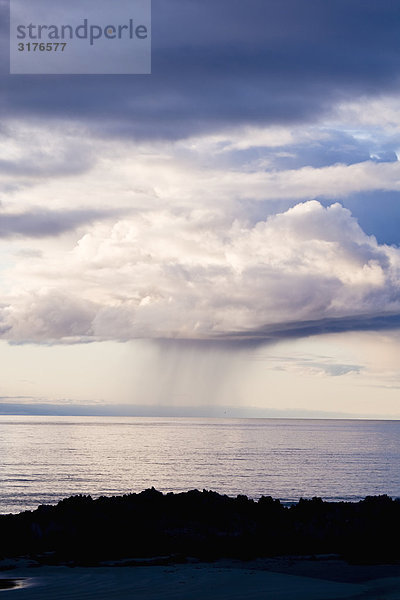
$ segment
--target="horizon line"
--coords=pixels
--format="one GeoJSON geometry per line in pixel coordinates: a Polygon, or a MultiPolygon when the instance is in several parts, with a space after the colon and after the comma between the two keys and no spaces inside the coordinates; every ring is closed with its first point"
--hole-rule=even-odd
{"type": "Polygon", "coordinates": [[[0,402],[0,416],[36,416],[103,417],[195,418],[236,419],[286,419],[309,420],[369,420],[396,421],[400,420],[400,416],[394,415],[372,415],[315,410],[299,409],[278,409],[240,406],[236,407],[228,406],[181,406],[163,405],[97,404],[77,404],[41,402],[0,402]]]}

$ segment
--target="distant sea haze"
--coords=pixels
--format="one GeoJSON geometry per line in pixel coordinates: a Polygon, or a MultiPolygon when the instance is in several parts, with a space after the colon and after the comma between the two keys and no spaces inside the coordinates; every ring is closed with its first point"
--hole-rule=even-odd
{"type": "Polygon", "coordinates": [[[400,421],[275,419],[231,419],[130,417],[4,416],[0,417],[0,448],[1,462],[0,513],[16,512],[35,509],[40,504],[54,504],[60,499],[74,494],[115,495],[141,491],[152,486],[164,492],[210,489],[232,496],[243,494],[253,498],[269,495],[284,502],[297,502],[301,497],[308,498],[319,496],[326,500],[358,500],[368,495],[387,494],[392,497],[400,497],[400,421]]]}
{"type": "Polygon", "coordinates": [[[383,416],[379,413],[370,415],[355,413],[309,409],[280,409],[244,406],[236,406],[213,404],[205,404],[194,406],[147,404],[140,405],[127,403],[121,404],[114,403],[110,404],[101,403],[79,404],[69,402],[61,403],[42,402],[32,401],[32,397],[20,397],[14,398],[10,401],[0,397],[0,418],[4,415],[23,415],[87,417],[158,417],[224,418],[241,419],[261,418],[268,419],[287,418],[300,419],[304,418],[321,419],[393,419],[394,415],[383,416]]]}

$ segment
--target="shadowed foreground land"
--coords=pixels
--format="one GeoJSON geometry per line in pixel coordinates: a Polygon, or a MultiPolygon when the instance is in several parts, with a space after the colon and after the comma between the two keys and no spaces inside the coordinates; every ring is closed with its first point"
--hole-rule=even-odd
{"type": "Polygon", "coordinates": [[[243,496],[231,498],[206,491],[164,495],[151,488],[139,494],[93,500],[87,496],[72,497],[59,502],[57,506],[42,506],[32,512],[0,516],[0,600],[132,600],[205,600],[359,600],[400,600],[400,550],[397,546],[400,520],[400,501],[394,501],[386,496],[370,497],[358,503],[326,503],[316,498],[287,508],[267,496],[255,502],[243,496]]]}
{"type": "Polygon", "coordinates": [[[58,564],[68,561],[83,565],[95,564],[100,561],[131,557],[172,557],[175,562],[191,556],[205,561],[226,558],[251,559],[262,557],[297,555],[337,554],[351,562],[364,563],[397,562],[400,558],[400,547],[398,543],[400,531],[400,501],[385,496],[369,497],[357,503],[324,502],[320,499],[302,500],[292,507],[285,507],[277,500],[265,496],[256,502],[244,496],[232,498],[208,491],[193,491],[177,494],[163,494],[152,488],[141,493],[109,498],[103,497],[94,500],[89,496],[76,496],[62,500],[55,506],[40,506],[36,511],[0,516],[0,557],[41,556],[42,561],[58,564]]]}

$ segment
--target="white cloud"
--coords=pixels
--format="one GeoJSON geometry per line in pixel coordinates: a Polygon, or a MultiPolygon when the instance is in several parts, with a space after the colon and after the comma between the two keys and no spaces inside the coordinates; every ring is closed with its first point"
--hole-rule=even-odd
{"type": "Polygon", "coordinates": [[[373,236],[366,236],[348,210],[336,203],[325,209],[318,201],[309,201],[251,226],[242,221],[226,218],[223,225],[221,211],[205,209],[179,212],[167,209],[139,214],[109,225],[99,223],[90,227],[73,248],[53,257],[46,253],[40,259],[20,257],[18,264],[8,272],[8,287],[13,292],[3,299],[2,320],[3,338],[14,341],[63,341],[168,337],[211,338],[242,332],[253,332],[268,326],[271,331],[291,322],[335,318],[392,314],[400,310],[400,249],[379,245],[373,236]]]}
{"type": "MultiPolygon", "coordinates": [[[[0,184],[2,211],[14,214],[17,208],[21,211],[34,207],[44,206],[53,210],[75,207],[82,209],[128,208],[141,211],[159,209],[162,204],[171,207],[203,207],[209,209],[216,205],[237,214],[242,212],[241,204],[247,200],[264,201],[286,200],[299,201],[319,197],[331,199],[340,198],[353,193],[377,190],[400,190],[400,162],[379,163],[369,160],[348,165],[344,154],[343,163],[320,166],[306,166],[279,169],[271,166],[277,157],[290,157],[301,164],[300,147],[307,148],[309,143],[323,150],[333,144],[339,161],[342,149],[362,132],[375,138],[362,155],[368,156],[379,153],[381,134],[386,144],[386,131],[377,132],[373,129],[344,130],[349,137],[344,140],[332,140],[328,121],[324,126],[267,128],[259,130],[241,129],[174,142],[141,142],[101,139],[77,130],[77,126],[60,124],[50,132],[48,128],[37,124],[11,124],[1,138],[3,153],[0,157],[0,184]]],[[[390,147],[395,153],[397,141],[391,139],[390,147]]]]}
{"type": "Polygon", "coordinates": [[[83,135],[71,125],[59,124],[53,131],[34,123],[25,128],[15,124],[3,135],[6,152],[3,160],[14,161],[14,173],[2,170],[0,183],[4,191],[1,210],[10,217],[23,210],[26,219],[43,205],[51,209],[52,218],[65,218],[66,210],[99,211],[98,219],[84,220],[51,240],[51,222],[46,229],[47,238],[7,240],[2,246],[0,316],[0,328],[5,339],[16,341],[62,342],[147,337],[211,338],[267,328],[272,331],[296,321],[387,315],[400,311],[399,283],[400,249],[378,244],[374,237],[366,235],[349,212],[338,204],[325,208],[312,197],[336,198],[361,191],[400,189],[400,163],[365,162],[267,171],[260,156],[235,163],[242,151],[263,147],[286,149],[287,154],[304,140],[329,143],[329,131],[319,126],[235,130],[174,142],[139,142],[97,139],[88,135],[82,148],[75,144],[83,135]],[[265,204],[280,199],[302,202],[287,211],[267,218],[246,213],[249,199],[265,204]],[[28,158],[36,146],[41,147],[40,168],[28,158]],[[229,165],[217,163],[222,154],[229,165]]]}
{"type": "Polygon", "coordinates": [[[347,101],[340,104],[333,110],[332,123],[340,124],[341,127],[346,126],[355,130],[358,128],[360,132],[369,130],[382,131],[393,134],[400,133],[400,103],[398,94],[392,96],[388,95],[374,98],[366,97],[357,100],[347,101]]]}

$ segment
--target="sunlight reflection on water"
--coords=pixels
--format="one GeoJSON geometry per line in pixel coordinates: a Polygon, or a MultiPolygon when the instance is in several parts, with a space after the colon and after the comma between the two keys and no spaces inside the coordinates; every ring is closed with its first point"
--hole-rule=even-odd
{"type": "Polygon", "coordinates": [[[300,497],[320,496],[326,499],[356,500],[365,496],[385,493],[394,497],[400,496],[400,421],[384,421],[265,419],[217,419],[173,418],[0,416],[0,513],[36,508],[41,503],[55,503],[63,497],[80,493],[96,496],[138,492],[152,486],[164,492],[178,492],[196,488],[213,490],[230,495],[245,494],[254,498],[269,494],[286,502],[298,501],[300,497]]]}

